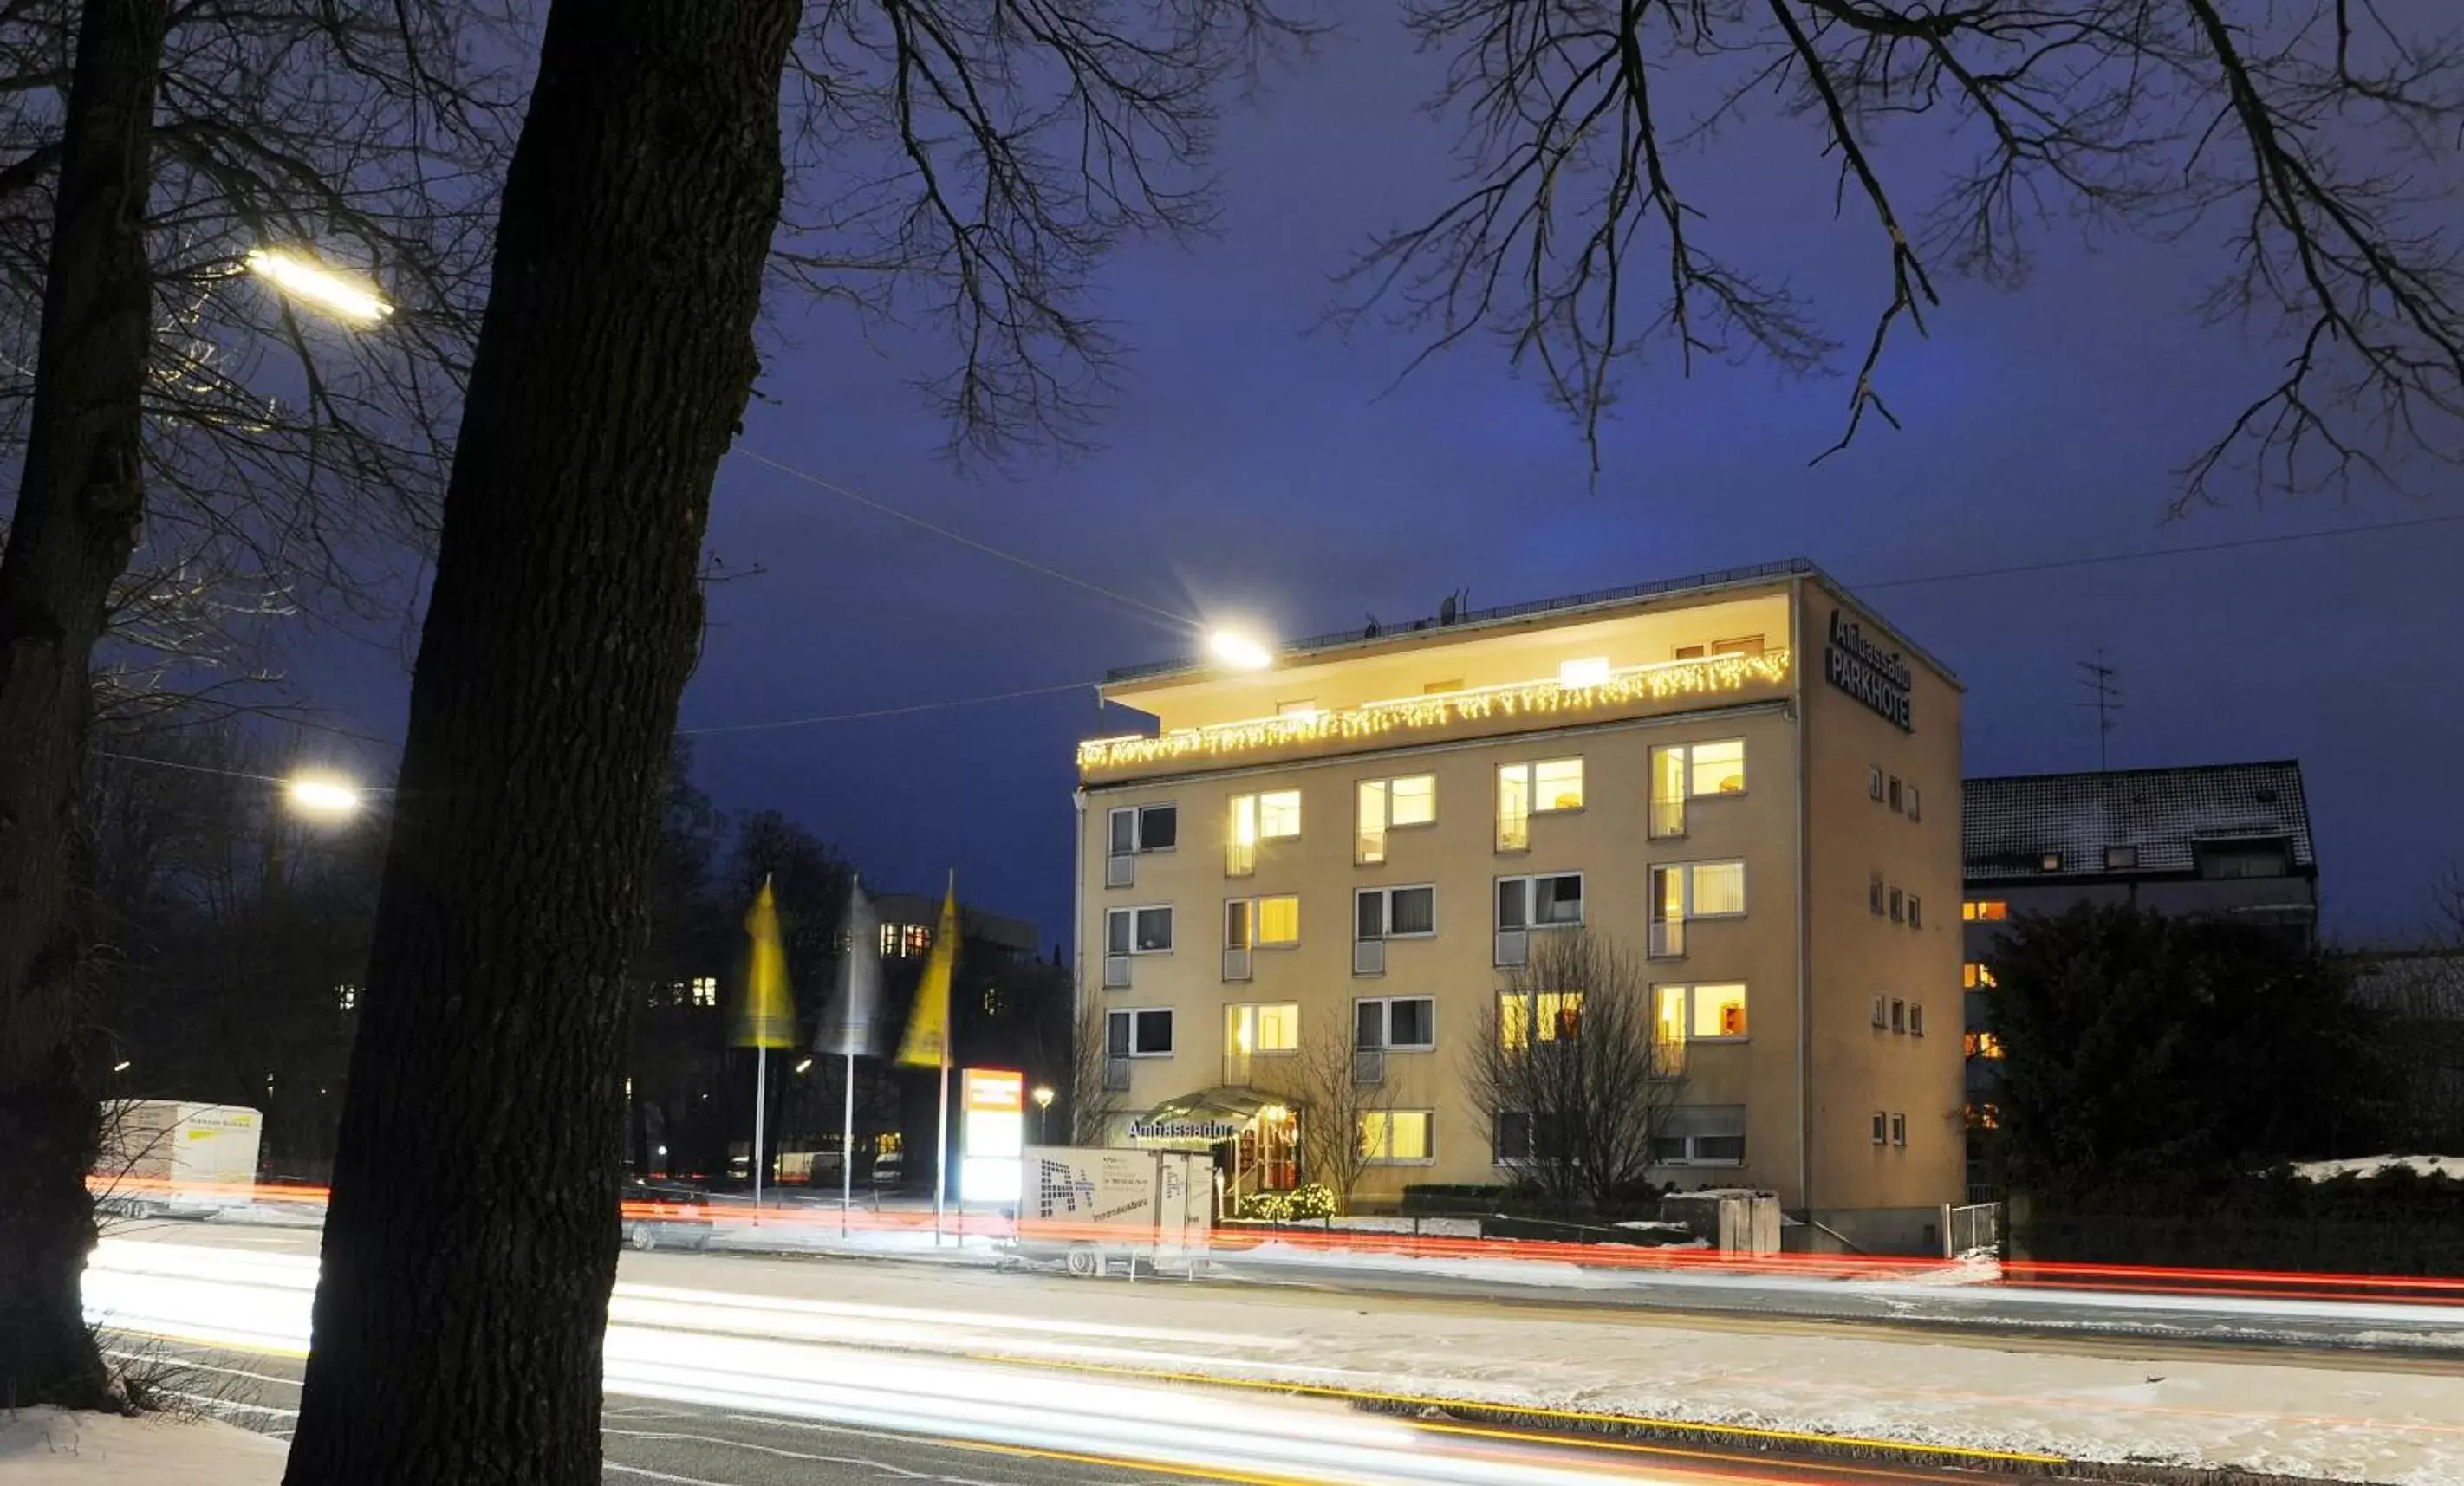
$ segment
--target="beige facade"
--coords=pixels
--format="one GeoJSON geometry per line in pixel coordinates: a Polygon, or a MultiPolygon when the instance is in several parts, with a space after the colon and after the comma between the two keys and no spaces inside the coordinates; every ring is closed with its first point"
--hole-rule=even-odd
{"type": "Polygon", "coordinates": [[[1142,1112],[1205,1094],[1237,1110],[1236,1090],[1289,1093],[1300,1054],[1327,1038],[1379,1044],[1361,1069],[1389,1159],[1372,1166],[1354,1201],[1391,1203],[1409,1183],[1492,1183],[1512,1175],[1465,1083],[1464,1052],[1485,1033],[1516,951],[1569,920],[1647,960],[1655,1004],[1683,1018],[1683,1081],[1661,1179],[1685,1186],[1760,1186],[1868,1247],[1909,1241],[1892,1218],[1961,1197],[1959,688],[1951,678],[1807,565],[1791,564],[1747,577],[1284,650],[1262,671],[1186,667],[1116,679],[1106,698],[1155,716],[1156,734],[1082,744],[1077,939],[1080,992],[1111,1011],[1122,1107],[1142,1112]],[[1834,610],[1907,673],[1834,679],[1834,610]]]}

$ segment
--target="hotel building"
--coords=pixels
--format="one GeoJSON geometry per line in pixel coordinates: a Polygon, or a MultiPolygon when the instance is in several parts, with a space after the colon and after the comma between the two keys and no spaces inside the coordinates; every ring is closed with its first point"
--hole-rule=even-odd
{"type": "Polygon", "coordinates": [[[1644,962],[1654,1026],[1682,1073],[1653,1148],[1655,1181],[1769,1189],[1825,1243],[1879,1250],[1925,1248],[1940,1205],[1963,1196],[1960,703],[1958,681],[1815,566],[1800,560],[1291,643],[1256,669],[1188,661],[1114,671],[1103,696],[1154,717],[1154,732],[1087,740],[1078,751],[1077,994],[1103,1004],[1117,1141],[1210,1142],[1236,1191],[1301,1180],[1294,1066],[1321,1038],[1349,1040],[1369,1162],[1354,1207],[1392,1206],[1409,1184],[1502,1183],[1529,1152],[1527,1125],[1485,1114],[1468,1083],[1469,1047],[1507,1027],[1548,1026],[1550,1006],[1510,1016],[1497,999],[1546,936],[1578,926],[1644,962]]]}

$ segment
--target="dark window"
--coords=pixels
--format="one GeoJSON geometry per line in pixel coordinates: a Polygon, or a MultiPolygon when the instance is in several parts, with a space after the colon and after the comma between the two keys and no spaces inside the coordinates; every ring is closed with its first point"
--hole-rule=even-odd
{"type": "Polygon", "coordinates": [[[1494,1158],[1500,1162],[1527,1160],[1532,1156],[1532,1119],[1527,1111],[1501,1111],[1496,1116],[1493,1140],[1494,1158]]]}
{"type": "Polygon", "coordinates": [[[1139,1012],[1135,1016],[1133,1051],[1139,1054],[1170,1054],[1173,1050],[1173,1013],[1167,1009],[1139,1012]]]}
{"type": "Polygon", "coordinates": [[[2126,870],[2135,868],[2138,863],[2138,854],[2135,846],[2110,846],[2105,849],[2104,863],[2107,870],[2126,870]]]}
{"type": "Polygon", "coordinates": [[[1425,1047],[1434,1044],[1434,1000],[1428,997],[1396,999],[1390,1002],[1389,1045],[1399,1048],[1425,1047]]]}
{"type": "Polygon", "coordinates": [[[2289,852],[2281,842],[2236,842],[2220,844],[2202,844],[2196,849],[2200,876],[2211,879],[2234,879],[2287,876],[2290,868],[2289,852]]]}
{"type": "Polygon", "coordinates": [[[1391,933],[1398,935],[1425,934],[1434,932],[1434,887],[1395,888],[1391,896],[1391,933]]]}
{"type": "Polygon", "coordinates": [[[1153,852],[1174,848],[1177,842],[1177,809],[1175,805],[1148,806],[1141,810],[1139,819],[1139,845],[1142,850],[1153,852]]]}

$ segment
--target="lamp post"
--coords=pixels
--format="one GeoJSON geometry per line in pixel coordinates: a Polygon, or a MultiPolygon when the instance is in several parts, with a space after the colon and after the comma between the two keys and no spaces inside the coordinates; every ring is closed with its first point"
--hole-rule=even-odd
{"type": "Polygon", "coordinates": [[[1039,1085],[1032,1092],[1031,1096],[1038,1108],[1037,1134],[1037,1145],[1045,1144],[1045,1115],[1055,1097],[1055,1091],[1050,1085],[1039,1085]]]}

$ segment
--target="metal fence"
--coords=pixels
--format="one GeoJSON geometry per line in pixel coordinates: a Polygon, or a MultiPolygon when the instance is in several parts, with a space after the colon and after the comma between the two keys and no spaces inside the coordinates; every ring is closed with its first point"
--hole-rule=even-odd
{"type": "Polygon", "coordinates": [[[2003,1203],[1983,1202],[1947,1208],[1944,1231],[1946,1258],[1979,1253],[2001,1254],[2003,1242],[2003,1203]]]}

